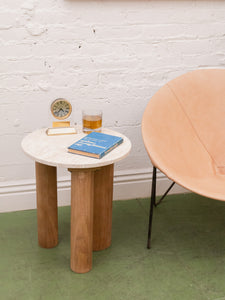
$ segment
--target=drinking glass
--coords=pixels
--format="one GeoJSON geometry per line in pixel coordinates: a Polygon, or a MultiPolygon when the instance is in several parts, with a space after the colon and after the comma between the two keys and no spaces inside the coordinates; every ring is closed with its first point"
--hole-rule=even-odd
{"type": "Polygon", "coordinates": [[[83,132],[88,134],[94,131],[97,132],[101,132],[102,126],[102,110],[86,109],[82,111],[82,118],[83,128],[83,132]]]}

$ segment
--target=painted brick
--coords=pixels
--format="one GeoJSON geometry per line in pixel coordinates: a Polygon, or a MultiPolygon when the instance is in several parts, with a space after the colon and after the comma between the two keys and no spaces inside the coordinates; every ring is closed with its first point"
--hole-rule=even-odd
{"type": "Polygon", "coordinates": [[[141,119],[145,108],[152,95],[169,80],[187,71],[199,68],[225,68],[225,1],[214,0],[206,1],[197,0],[179,1],[172,0],[168,1],[76,1],[54,0],[39,1],[35,0],[9,0],[0,2],[0,141],[2,146],[0,158],[0,182],[30,178],[32,174],[30,168],[33,162],[21,152],[20,141],[25,134],[39,127],[50,126],[52,120],[49,110],[51,101],[59,97],[66,97],[73,104],[72,122],[81,123],[81,110],[86,107],[101,107],[103,111],[103,125],[127,134],[134,145],[130,156],[115,167],[119,171],[151,167],[142,142],[141,131],[141,119]]]}

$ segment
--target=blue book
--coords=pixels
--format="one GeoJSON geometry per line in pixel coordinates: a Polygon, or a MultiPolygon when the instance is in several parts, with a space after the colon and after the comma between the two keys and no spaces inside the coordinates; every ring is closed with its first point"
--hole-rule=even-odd
{"type": "Polygon", "coordinates": [[[123,139],[120,137],[106,134],[97,132],[93,132],[82,138],[73,144],[69,147],[68,148],[69,153],[73,153],[91,157],[100,159],[101,158],[112,150],[123,142],[123,139]]]}

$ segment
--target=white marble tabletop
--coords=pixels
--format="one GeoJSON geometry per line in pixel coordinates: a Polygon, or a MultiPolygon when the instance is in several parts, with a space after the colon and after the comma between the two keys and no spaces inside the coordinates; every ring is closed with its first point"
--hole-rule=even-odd
{"type": "Polygon", "coordinates": [[[67,149],[69,146],[81,138],[85,136],[78,127],[78,134],[65,135],[49,136],[46,133],[47,128],[43,128],[35,131],[31,133],[24,137],[22,141],[22,148],[25,153],[37,162],[52,166],[60,167],[73,168],[92,168],[104,166],[115,163],[120,160],[125,158],[129,153],[131,149],[131,143],[129,139],[125,136],[117,132],[105,128],[101,131],[104,133],[122,137],[124,142],[109,153],[100,159],[92,158],[75,154],[69,153],[67,149]]]}

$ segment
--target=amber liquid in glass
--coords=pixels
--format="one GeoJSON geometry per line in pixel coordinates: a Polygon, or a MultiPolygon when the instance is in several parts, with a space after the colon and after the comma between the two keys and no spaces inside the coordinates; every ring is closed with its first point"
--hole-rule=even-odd
{"type": "Polygon", "coordinates": [[[90,116],[92,115],[83,115],[83,132],[87,133],[91,133],[92,131],[101,132],[102,126],[102,116],[100,115],[96,115],[90,116]]]}

